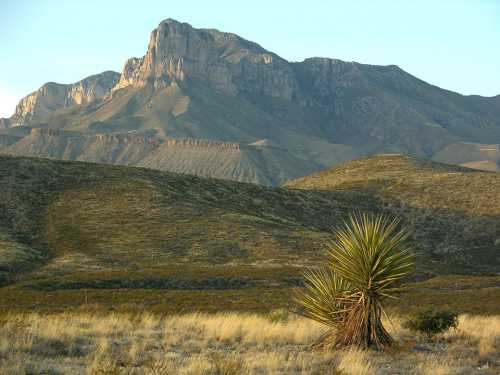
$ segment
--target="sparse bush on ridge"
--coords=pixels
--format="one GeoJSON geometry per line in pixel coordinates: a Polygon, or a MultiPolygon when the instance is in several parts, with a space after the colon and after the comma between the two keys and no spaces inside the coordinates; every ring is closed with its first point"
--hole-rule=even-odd
{"type": "Polygon", "coordinates": [[[319,346],[358,346],[364,348],[372,347],[378,349],[391,345],[393,340],[382,324],[383,307],[381,302],[388,297],[393,297],[399,290],[395,284],[413,271],[414,259],[405,243],[409,235],[407,230],[398,228],[398,220],[370,214],[352,215],[338,231],[330,244],[328,264],[324,269],[307,271],[304,275],[306,284],[305,289],[297,292],[296,300],[301,307],[300,314],[327,326],[330,330],[320,339],[319,346]]]}

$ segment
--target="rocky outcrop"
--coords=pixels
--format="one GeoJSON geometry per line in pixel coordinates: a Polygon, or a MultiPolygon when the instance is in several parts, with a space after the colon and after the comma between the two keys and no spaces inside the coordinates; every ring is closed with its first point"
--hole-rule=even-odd
{"type": "Polygon", "coordinates": [[[69,137],[74,136],[78,137],[80,135],[79,134],[75,132],[65,131],[48,128],[32,128],[30,132],[30,136],[35,138],[41,136],[45,136],[60,137],[64,136],[69,137]]]}
{"type": "MultiPolygon", "coordinates": [[[[147,144],[155,146],[170,147],[198,149],[207,149],[229,151],[239,151],[243,148],[257,147],[257,145],[243,145],[239,143],[231,142],[225,142],[213,140],[189,138],[170,138],[165,140],[161,140],[143,137],[132,134],[102,134],[88,135],[73,131],[67,131],[48,128],[32,128],[29,135],[34,139],[41,137],[67,137],[65,138],[75,137],[105,143],[126,143],[147,144]]],[[[267,146],[260,144],[261,148],[267,146]]]]}
{"type": "Polygon", "coordinates": [[[136,86],[143,86],[150,83],[158,88],[169,84],[172,80],[181,81],[188,79],[199,79],[209,83],[214,88],[227,94],[235,95],[243,93],[260,94],[290,99],[295,89],[296,84],[292,70],[287,61],[255,44],[232,34],[210,29],[196,29],[186,23],[180,23],[170,18],[161,23],[151,34],[148,50],[144,57],[129,59],[125,65],[119,82],[115,90],[131,85],[136,86]]]}
{"type": "Polygon", "coordinates": [[[229,142],[214,141],[210,140],[196,139],[168,139],[163,143],[163,147],[175,147],[190,148],[209,149],[225,151],[239,151],[243,147],[239,143],[229,142]]]}
{"type": "Polygon", "coordinates": [[[117,82],[120,76],[117,72],[107,71],[100,74],[91,76],[73,84],[60,84],[52,82],[44,84],[41,88],[34,92],[23,98],[16,107],[15,113],[10,120],[12,126],[17,126],[22,125],[32,120],[43,117],[59,109],[77,105],[87,104],[94,100],[102,98],[109,94],[110,90],[117,82]]]}

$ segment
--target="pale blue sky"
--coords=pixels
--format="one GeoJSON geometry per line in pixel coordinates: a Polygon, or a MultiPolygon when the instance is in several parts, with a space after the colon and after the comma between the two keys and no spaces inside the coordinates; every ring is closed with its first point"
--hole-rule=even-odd
{"type": "Polygon", "coordinates": [[[253,41],[289,60],[299,61],[312,56],[322,56],[373,64],[396,64],[410,73],[430,83],[465,94],[476,94],[491,96],[500,94],[500,0],[361,0],[351,1],[317,0],[297,1],[265,0],[242,1],[148,0],[121,1],[109,0],[0,0],[0,117],[11,115],[18,100],[47,81],[69,83],[105,70],[121,71],[126,58],[134,56],[142,56],[145,52],[151,30],[162,20],[170,17],[197,27],[208,27],[236,33],[245,38],[253,41]]]}

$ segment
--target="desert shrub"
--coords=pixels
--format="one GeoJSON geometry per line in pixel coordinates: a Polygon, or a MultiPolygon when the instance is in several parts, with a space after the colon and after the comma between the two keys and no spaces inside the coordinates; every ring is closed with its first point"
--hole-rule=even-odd
{"type": "Polygon", "coordinates": [[[403,323],[403,327],[415,332],[417,332],[426,336],[430,339],[438,334],[443,333],[452,328],[458,328],[458,313],[452,310],[436,310],[430,309],[428,310],[422,311],[415,314],[403,323]]]}
{"type": "Polygon", "coordinates": [[[39,338],[34,341],[30,349],[30,353],[47,357],[66,356],[70,355],[70,347],[67,343],[60,339],[51,338],[43,339],[39,338]]]}
{"type": "Polygon", "coordinates": [[[289,310],[282,308],[278,308],[280,309],[275,309],[269,312],[268,317],[269,320],[274,323],[284,322],[288,322],[290,318],[290,314],[289,310]]]}

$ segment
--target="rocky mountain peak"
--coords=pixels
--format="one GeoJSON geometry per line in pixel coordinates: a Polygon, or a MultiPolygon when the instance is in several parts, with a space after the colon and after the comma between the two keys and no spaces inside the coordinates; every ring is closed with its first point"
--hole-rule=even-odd
{"type": "Polygon", "coordinates": [[[115,90],[130,86],[144,86],[151,83],[158,88],[168,85],[173,81],[183,81],[188,78],[202,81],[214,88],[227,94],[235,95],[246,91],[254,93],[263,93],[267,95],[290,98],[295,87],[292,71],[287,61],[261,47],[257,44],[246,40],[234,34],[221,32],[214,29],[197,29],[186,23],[181,23],[171,19],[166,19],[160,23],[158,27],[152,31],[147,52],[142,58],[129,59],[125,65],[120,81],[114,89],[115,90]]]}
{"type": "Polygon", "coordinates": [[[45,116],[56,110],[78,104],[79,105],[86,104],[94,100],[105,97],[115,85],[118,81],[120,74],[112,71],[106,71],[102,73],[90,76],[82,80],[72,84],[61,84],[53,82],[49,82],[45,84],[36,91],[28,95],[21,100],[16,107],[15,113],[10,120],[12,126],[22,125],[27,121],[45,116]]]}

